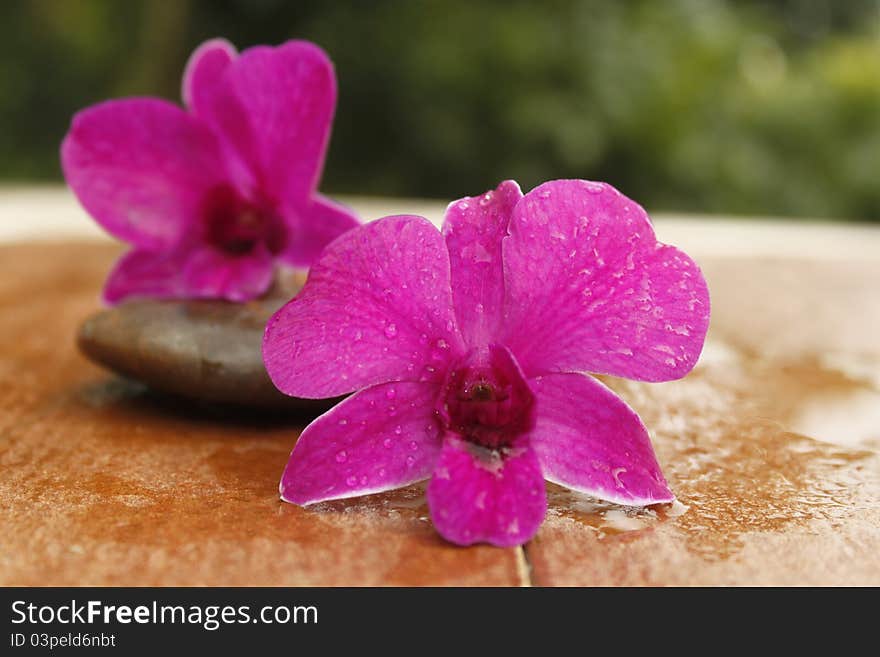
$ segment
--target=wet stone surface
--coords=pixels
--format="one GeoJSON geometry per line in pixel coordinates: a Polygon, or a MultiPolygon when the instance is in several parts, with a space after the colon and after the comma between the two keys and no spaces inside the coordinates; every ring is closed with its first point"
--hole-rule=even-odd
{"type": "Polygon", "coordinates": [[[149,394],[143,386],[112,375],[83,357],[71,339],[79,322],[97,307],[97,291],[118,250],[107,245],[0,246],[0,304],[16,310],[0,316],[0,585],[355,585],[396,584],[545,585],[880,584],[880,346],[875,339],[880,321],[880,263],[747,258],[700,259],[713,293],[713,322],[706,348],[696,369],[684,380],[652,385],[603,377],[643,417],[678,503],[638,509],[604,503],[548,485],[549,512],[537,536],[522,549],[458,548],[441,541],[430,524],[423,486],[301,508],[279,501],[278,482],[297,435],[314,414],[276,416],[254,409],[217,416],[187,401],[149,394]]]}
{"type": "Polygon", "coordinates": [[[263,331],[268,318],[301,288],[302,279],[288,276],[262,298],[243,304],[204,300],[184,301],[131,300],[91,315],[80,326],[77,338],[81,352],[96,363],[120,375],[143,383],[154,390],[203,402],[278,409],[321,408],[328,405],[288,397],[277,390],[266,373],[261,354],[263,331]]]}

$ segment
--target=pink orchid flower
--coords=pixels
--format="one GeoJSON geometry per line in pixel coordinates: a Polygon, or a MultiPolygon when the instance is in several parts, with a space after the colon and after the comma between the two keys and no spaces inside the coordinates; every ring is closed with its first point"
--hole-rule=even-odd
{"type": "Polygon", "coordinates": [[[421,216],[391,216],[360,227],[331,242],[312,270],[303,291],[274,315],[267,325],[263,347],[268,372],[277,387],[288,394],[312,399],[356,392],[306,427],[296,444],[279,486],[283,500],[302,505],[388,490],[429,478],[427,498],[434,525],[445,538],[460,545],[483,541],[500,546],[520,545],[535,535],[547,508],[544,479],[596,497],[624,505],[647,505],[675,500],[655,457],[645,426],[629,406],[586,371],[647,381],[679,379],[694,368],[710,321],[707,285],[696,264],[681,251],[658,242],[645,210],[607,184],[577,180],[547,182],[524,196],[512,180],[479,198],[464,198],[448,207],[442,234],[421,216]]]}
{"type": "Polygon", "coordinates": [[[274,48],[260,45],[238,54],[225,39],[205,42],[191,56],[184,75],[183,94],[186,110],[158,98],[135,98],[107,101],[78,112],[61,147],[61,160],[66,180],[84,207],[105,230],[133,246],[117,263],[106,284],[103,297],[110,304],[131,296],[166,298],[216,298],[241,302],[261,295],[271,285],[276,261],[303,268],[312,264],[326,244],[358,222],[350,211],[315,192],[326,153],[336,101],[336,84],[332,64],[321,48],[304,41],[291,41],[274,48]]]}

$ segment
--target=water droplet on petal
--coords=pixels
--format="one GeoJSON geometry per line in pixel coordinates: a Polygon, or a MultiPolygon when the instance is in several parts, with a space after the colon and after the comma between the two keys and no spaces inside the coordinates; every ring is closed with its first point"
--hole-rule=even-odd
{"type": "Polygon", "coordinates": [[[390,449],[392,446],[392,441],[389,437],[383,440],[383,445],[386,449],[390,449]]]}
{"type": "Polygon", "coordinates": [[[344,463],[347,459],[347,454],[345,450],[338,451],[335,457],[336,462],[340,463],[344,463]]]}
{"type": "Polygon", "coordinates": [[[412,467],[415,463],[415,458],[412,456],[408,456],[406,459],[406,463],[408,467],[412,467]]]}
{"type": "Polygon", "coordinates": [[[346,484],[350,487],[353,487],[357,485],[357,481],[358,481],[356,476],[352,475],[353,476],[349,476],[346,480],[346,484]]]}
{"type": "Polygon", "coordinates": [[[402,427],[399,425],[398,425],[394,428],[394,432],[396,435],[400,435],[402,432],[402,427]]]}
{"type": "Polygon", "coordinates": [[[389,339],[395,338],[397,334],[397,328],[394,323],[390,323],[385,327],[384,332],[385,336],[389,339]]]}
{"type": "Polygon", "coordinates": [[[418,449],[418,443],[415,441],[411,441],[409,444],[410,449],[413,451],[417,451],[418,449]]]}
{"type": "Polygon", "coordinates": [[[392,387],[393,388],[389,388],[386,392],[386,398],[390,400],[391,400],[395,399],[396,395],[396,390],[392,387]]]}

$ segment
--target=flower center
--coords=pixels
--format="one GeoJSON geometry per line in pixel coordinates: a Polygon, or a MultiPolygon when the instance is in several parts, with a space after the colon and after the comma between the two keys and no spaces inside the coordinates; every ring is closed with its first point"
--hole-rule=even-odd
{"type": "Polygon", "coordinates": [[[270,203],[260,200],[256,202],[244,199],[230,185],[220,185],[209,192],[203,204],[202,218],[205,240],[214,247],[232,256],[242,256],[250,253],[259,245],[264,245],[272,254],[276,254],[284,248],[285,234],[281,220],[270,203]]]}
{"type": "Polygon", "coordinates": [[[472,352],[449,369],[437,413],[447,429],[462,436],[465,440],[485,448],[494,449],[510,446],[517,437],[531,430],[534,424],[533,411],[534,397],[511,354],[503,347],[492,345],[486,349],[472,352]]]}

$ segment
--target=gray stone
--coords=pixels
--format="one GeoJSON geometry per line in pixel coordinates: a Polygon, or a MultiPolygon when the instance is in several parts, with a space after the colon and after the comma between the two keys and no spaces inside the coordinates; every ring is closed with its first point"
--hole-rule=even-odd
{"type": "Polygon", "coordinates": [[[261,351],[264,328],[269,317],[298,291],[302,282],[290,280],[276,286],[260,299],[241,304],[218,301],[186,301],[132,300],[99,312],[83,321],[78,334],[78,347],[90,360],[123,376],[140,381],[156,390],[201,401],[253,407],[312,410],[327,406],[327,402],[300,400],[286,396],[275,388],[265,371],[261,351]]]}

